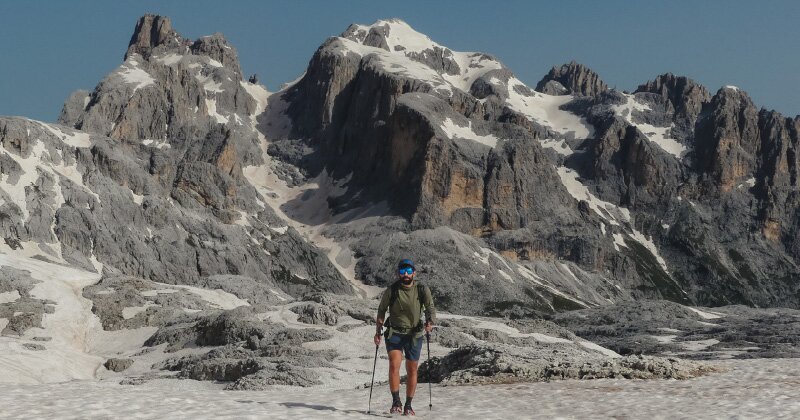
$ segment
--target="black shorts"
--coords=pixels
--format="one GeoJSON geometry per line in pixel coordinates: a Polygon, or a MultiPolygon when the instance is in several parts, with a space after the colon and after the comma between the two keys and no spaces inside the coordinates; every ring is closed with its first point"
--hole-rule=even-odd
{"type": "Polygon", "coordinates": [[[423,338],[418,336],[416,340],[416,345],[414,345],[414,335],[406,335],[393,333],[390,337],[386,339],[386,343],[387,353],[393,350],[402,350],[406,359],[412,361],[418,361],[421,355],[421,353],[423,338]]]}

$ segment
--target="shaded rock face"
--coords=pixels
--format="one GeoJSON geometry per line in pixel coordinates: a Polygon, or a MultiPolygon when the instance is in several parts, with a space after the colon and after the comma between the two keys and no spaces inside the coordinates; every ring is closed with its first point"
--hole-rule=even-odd
{"type": "Polygon", "coordinates": [[[683,76],[677,76],[670,73],[666,73],[656,77],[655,79],[638,86],[634,93],[645,92],[657,94],[668,101],[674,113],[693,121],[702,110],[703,105],[709,101],[711,96],[705,87],[699,84],[693,80],[683,76]]]}
{"type": "MultiPolygon", "coordinates": [[[[459,125],[468,126],[486,133],[498,130],[514,137],[528,138],[527,127],[511,126],[494,126],[468,119],[453,109],[462,109],[468,115],[478,112],[497,112],[499,119],[501,110],[490,111],[473,96],[456,90],[448,97],[429,83],[386,72],[373,54],[362,57],[346,51],[348,44],[340,38],[331,38],[319,49],[312,59],[304,78],[289,90],[285,96],[290,103],[288,114],[293,117],[296,136],[310,138],[320,155],[331,158],[305,165],[312,173],[323,165],[335,176],[350,176],[349,191],[360,191],[369,198],[378,199],[388,197],[393,209],[412,218],[415,228],[425,228],[448,223],[464,231],[480,231],[483,226],[497,223],[497,214],[485,213],[486,197],[493,185],[484,181],[494,169],[488,166],[490,148],[451,140],[440,129],[441,120],[447,118],[459,125]]],[[[352,27],[344,36],[356,37],[352,27]]],[[[503,221],[518,226],[520,221],[503,221]]],[[[538,159],[548,160],[540,151],[538,159]]],[[[337,201],[345,202],[350,196],[337,201]]],[[[476,80],[473,87],[482,83],[476,80]]],[[[548,177],[554,178],[552,170],[548,177]]]]}
{"type": "Polygon", "coordinates": [[[572,61],[559,67],[553,67],[547,75],[537,83],[536,91],[552,95],[556,95],[573,94],[585,96],[594,96],[607,90],[608,86],[604,83],[596,73],[587,67],[574,61],[572,61]]]}
{"type": "MultiPolygon", "coordinates": [[[[736,195],[733,190],[748,187],[757,203],[750,205],[748,221],[752,230],[760,233],[761,237],[770,243],[786,249],[794,260],[792,266],[798,262],[798,256],[796,244],[798,199],[795,191],[797,184],[797,163],[798,128],[797,119],[786,118],[774,111],[757,110],[748,96],[737,88],[727,87],[717,92],[698,118],[696,129],[696,141],[695,165],[702,175],[701,190],[715,197],[722,196],[725,201],[729,201],[726,196],[736,195]]],[[[778,266],[783,267],[788,262],[779,262],[778,266]]]]}
{"type": "Polygon", "coordinates": [[[761,152],[761,144],[758,123],[758,110],[747,95],[737,89],[723,88],[715,95],[699,117],[696,128],[695,151],[696,168],[712,180],[714,187],[718,187],[723,192],[729,192],[739,182],[747,179],[754,175],[757,163],[757,157],[761,152]]]}
{"type": "Polygon", "coordinates": [[[618,202],[629,208],[656,210],[662,208],[676,195],[678,187],[684,177],[684,168],[682,164],[650,141],[641,131],[615,116],[602,122],[597,132],[599,137],[587,147],[591,166],[585,169],[587,175],[597,181],[598,189],[604,197],[613,197],[612,202],[618,202]]]}

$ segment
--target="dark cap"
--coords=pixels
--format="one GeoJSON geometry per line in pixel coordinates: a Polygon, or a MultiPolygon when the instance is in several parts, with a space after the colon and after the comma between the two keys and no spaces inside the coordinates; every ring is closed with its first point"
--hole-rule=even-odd
{"type": "Polygon", "coordinates": [[[415,269],[415,267],[413,261],[409,259],[402,259],[398,264],[398,269],[408,267],[415,269]]]}

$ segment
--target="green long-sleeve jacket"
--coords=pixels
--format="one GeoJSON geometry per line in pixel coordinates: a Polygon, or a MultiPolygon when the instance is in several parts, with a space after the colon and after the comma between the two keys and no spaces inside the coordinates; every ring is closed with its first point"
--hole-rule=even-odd
{"type": "Polygon", "coordinates": [[[391,286],[385,290],[379,303],[377,319],[385,319],[385,312],[389,309],[389,317],[384,324],[391,326],[395,333],[402,334],[408,334],[419,325],[423,308],[420,303],[418,293],[422,292],[426,320],[436,323],[436,312],[430,289],[426,286],[414,284],[414,286],[407,288],[400,286],[398,289],[398,297],[394,303],[390,308],[390,303],[392,287],[391,286]]]}

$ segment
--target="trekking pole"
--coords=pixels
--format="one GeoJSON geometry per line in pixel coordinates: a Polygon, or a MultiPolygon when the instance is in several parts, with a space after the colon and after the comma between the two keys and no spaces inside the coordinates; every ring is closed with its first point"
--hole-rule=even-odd
{"type": "Polygon", "coordinates": [[[428,372],[429,394],[429,410],[432,410],[432,387],[431,383],[432,377],[431,371],[430,356],[430,333],[426,333],[427,352],[428,354],[427,358],[428,362],[428,372]]]}
{"type": "Polygon", "coordinates": [[[372,380],[370,388],[369,399],[368,409],[367,414],[370,414],[371,408],[371,399],[374,382],[374,378],[377,360],[377,356],[378,352],[379,344],[377,344],[376,347],[374,360],[372,376],[372,380]]]}

